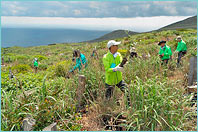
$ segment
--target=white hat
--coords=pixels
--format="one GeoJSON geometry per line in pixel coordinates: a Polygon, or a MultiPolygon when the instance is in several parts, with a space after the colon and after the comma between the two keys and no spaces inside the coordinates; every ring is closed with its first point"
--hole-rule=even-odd
{"type": "Polygon", "coordinates": [[[109,48],[114,45],[118,45],[122,43],[121,42],[117,42],[114,40],[110,40],[107,44],[108,49],[109,48]]]}
{"type": "Polygon", "coordinates": [[[181,36],[178,36],[176,39],[179,40],[177,39],[181,39],[181,36]]]}

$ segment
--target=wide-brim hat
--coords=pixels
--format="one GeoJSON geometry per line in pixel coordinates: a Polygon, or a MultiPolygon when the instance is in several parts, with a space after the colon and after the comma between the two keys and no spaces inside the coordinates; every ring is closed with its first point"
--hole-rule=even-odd
{"type": "Polygon", "coordinates": [[[161,45],[161,43],[165,43],[167,42],[163,40],[159,42],[158,45],[161,45]]]}
{"type": "Polygon", "coordinates": [[[181,39],[181,36],[178,36],[176,39],[176,40],[181,39]]]}

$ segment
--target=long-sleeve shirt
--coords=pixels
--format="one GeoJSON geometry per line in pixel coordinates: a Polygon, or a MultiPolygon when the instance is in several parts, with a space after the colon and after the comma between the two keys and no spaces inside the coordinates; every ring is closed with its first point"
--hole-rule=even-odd
{"type": "Polygon", "coordinates": [[[85,54],[84,56],[81,52],[80,57],[76,58],[76,64],[73,69],[74,69],[74,70],[78,68],[80,72],[82,65],[83,64],[86,65],[87,61],[85,57],[85,54]],[[82,64],[81,63],[82,60],[82,64]]]}
{"type": "Polygon", "coordinates": [[[178,43],[176,51],[180,52],[181,51],[187,51],[187,47],[185,42],[182,40],[179,42],[178,43]]]}
{"type": "Polygon", "coordinates": [[[121,54],[117,52],[117,56],[115,58],[114,56],[111,52],[110,54],[110,50],[108,53],[104,55],[103,60],[103,62],[105,70],[105,83],[107,83],[109,85],[115,85],[119,83],[122,79],[122,73],[119,71],[113,71],[113,67],[114,68],[122,62],[122,58],[121,54]]]}
{"type": "Polygon", "coordinates": [[[165,45],[164,47],[160,47],[159,55],[165,54],[164,55],[161,59],[163,60],[167,59],[171,59],[170,58],[172,54],[171,48],[169,46],[165,45]]]}

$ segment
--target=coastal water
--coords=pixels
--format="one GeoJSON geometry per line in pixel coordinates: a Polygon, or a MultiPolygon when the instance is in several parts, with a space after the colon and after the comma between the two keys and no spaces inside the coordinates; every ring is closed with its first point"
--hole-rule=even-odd
{"type": "Polygon", "coordinates": [[[87,30],[67,29],[62,29],[34,28],[2,28],[1,31],[1,46],[4,47],[20,46],[22,47],[35,46],[52,44],[57,43],[66,43],[81,42],[89,40],[92,40],[102,36],[105,34],[111,32],[109,31],[95,31],[87,30]]]}

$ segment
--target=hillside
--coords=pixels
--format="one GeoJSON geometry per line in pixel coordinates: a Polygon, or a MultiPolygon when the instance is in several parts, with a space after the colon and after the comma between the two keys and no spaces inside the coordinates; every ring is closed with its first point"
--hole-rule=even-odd
{"type": "MultiPolygon", "coordinates": [[[[157,30],[153,30],[156,31],[170,30],[181,29],[197,29],[197,16],[192,16],[194,17],[191,17],[181,21],[179,21],[175,23],[168,25],[157,30]]],[[[116,39],[119,38],[126,37],[128,36],[125,31],[126,30],[115,30],[117,31],[113,31],[107,34],[106,34],[103,36],[93,40],[87,41],[88,42],[92,43],[96,42],[100,42],[106,40],[116,39]]],[[[129,35],[133,35],[138,34],[138,32],[129,31],[129,35]]],[[[151,32],[153,31],[148,31],[151,32]]]]}
{"type": "Polygon", "coordinates": [[[157,30],[161,31],[164,30],[168,30],[183,29],[197,29],[197,16],[193,16],[193,17],[188,18],[184,20],[180,21],[177,22],[166,26],[159,29],[157,30]]]}
{"type": "Polygon", "coordinates": [[[136,32],[129,31],[128,33],[127,35],[126,30],[116,30],[114,31],[109,33],[104,35],[104,36],[98,38],[93,40],[87,41],[91,43],[96,42],[101,42],[101,41],[114,39],[126,37],[128,36],[128,34],[131,35],[139,34],[136,32]]]}
{"type": "MultiPolygon", "coordinates": [[[[107,41],[98,42],[90,44],[85,43],[59,44],[47,46],[23,47],[17,47],[1,48],[1,52],[4,62],[1,67],[1,131],[23,131],[23,122],[30,120],[33,131],[41,131],[52,123],[56,123],[56,130],[59,131],[120,131],[197,131],[197,114],[194,103],[192,101],[193,94],[189,94],[187,90],[187,76],[189,72],[189,62],[190,58],[196,55],[197,39],[197,29],[186,29],[184,30],[171,30],[155,32],[137,34],[129,36],[127,40],[137,43],[135,46],[138,56],[137,58],[128,58],[128,62],[124,67],[122,74],[122,78],[128,86],[128,91],[131,103],[131,107],[127,106],[125,94],[117,87],[114,89],[113,96],[109,100],[105,99],[105,69],[103,63],[103,56],[108,52],[107,41]],[[170,46],[174,56],[167,66],[161,65],[161,61],[158,55],[160,47],[156,44],[165,37],[168,38],[167,45],[170,46]],[[77,69],[67,78],[68,73],[74,66],[76,62],[72,61],[73,49],[79,49],[85,55],[89,65],[79,71],[77,69]],[[188,51],[186,55],[182,59],[182,64],[180,68],[176,68],[177,54],[174,54],[177,44],[175,39],[178,35],[182,35],[183,40],[187,43],[188,51]],[[35,73],[33,63],[34,58],[38,58],[39,65],[37,73],[35,73]],[[90,56],[94,47],[96,47],[99,59],[90,56]],[[15,76],[12,79],[10,72],[15,76]],[[82,78],[84,75],[84,82],[82,78]]],[[[121,43],[119,47],[121,55],[125,56],[127,50],[131,43],[121,43]]],[[[126,38],[118,38],[117,41],[125,42],[126,38]]]]}

